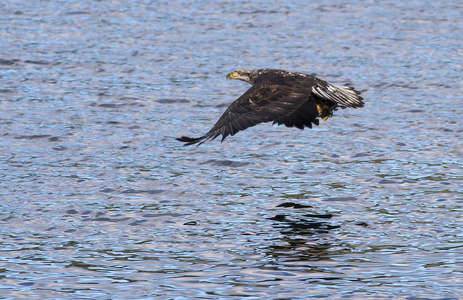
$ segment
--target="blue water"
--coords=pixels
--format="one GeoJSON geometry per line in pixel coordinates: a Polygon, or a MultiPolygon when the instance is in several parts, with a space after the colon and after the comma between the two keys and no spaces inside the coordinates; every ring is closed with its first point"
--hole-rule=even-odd
{"type": "Polygon", "coordinates": [[[0,198],[0,299],[297,299],[316,298],[339,299],[458,299],[463,297],[463,218],[462,71],[463,5],[457,1],[325,1],[321,3],[265,1],[168,1],[10,1],[0,5],[0,198]],[[240,68],[256,69],[267,67],[311,73],[334,84],[351,84],[361,91],[367,105],[363,108],[337,111],[334,117],[312,129],[301,130],[262,124],[221,141],[216,140],[198,147],[184,147],[175,138],[182,135],[199,136],[207,132],[227,107],[249,87],[245,82],[224,80],[227,73],[240,68]]]}

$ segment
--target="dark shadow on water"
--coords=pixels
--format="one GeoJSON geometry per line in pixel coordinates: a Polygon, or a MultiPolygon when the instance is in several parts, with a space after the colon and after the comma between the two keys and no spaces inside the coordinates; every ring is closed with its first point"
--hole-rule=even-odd
{"type": "Polygon", "coordinates": [[[287,214],[279,214],[269,218],[274,221],[273,227],[279,229],[283,236],[276,244],[268,248],[268,255],[276,259],[280,265],[279,267],[289,267],[288,262],[330,260],[334,255],[347,253],[351,251],[348,247],[340,245],[336,241],[330,234],[332,231],[341,227],[340,225],[333,224],[332,220],[333,215],[329,213],[321,213],[309,212],[306,210],[300,210],[300,208],[307,208],[307,206],[301,206],[290,202],[281,204],[279,206],[289,210],[287,214]]]}
{"type": "Polygon", "coordinates": [[[306,214],[297,219],[281,214],[283,215],[276,215],[270,219],[281,223],[274,226],[277,228],[282,228],[281,233],[286,234],[311,235],[323,233],[327,233],[331,230],[341,227],[338,225],[332,225],[326,221],[320,221],[332,218],[332,214],[306,214]]]}
{"type": "Polygon", "coordinates": [[[301,209],[311,208],[311,206],[290,202],[286,202],[278,205],[277,207],[282,207],[286,209],[292,209],[286,214],[279,214],[269,219],[276,221],[274,225],[275,228],[280,228],[282,233],[286,235],[308,235],[310,236],[323,233],[328,233],[329,231],[341,227],[338,225],[332,225],[329,221],[333,216],[333,214],[327,213],[307,213],[307,210],[298,210],[301,209]]]}
{"type": "Polygon", "coordinates": [[[248,162],[244,162],[229,160],[218,160],[213,159],[200,163],[200,165],[210,165],[226,167],[241,167],[246,166],[253,163],[248,162]]]}

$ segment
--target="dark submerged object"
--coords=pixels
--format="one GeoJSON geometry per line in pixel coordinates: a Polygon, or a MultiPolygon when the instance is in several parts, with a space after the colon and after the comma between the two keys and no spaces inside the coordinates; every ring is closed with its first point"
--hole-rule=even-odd
{"type": "Polygon", "coordinates": [[[203,136],[196,138],[183,136],[177,139],[186,145],[201,144],[222,135],[222,142],[229,135],[234,136],[237,132],[264,122],[272,122],[279,125],[283,124],[288,127],[296,127],[300,129],[307,127],[312,128],[312,124],[319,125],[319,117],[325,120],[332,117],[333,111],[339,107],[343,108],[348,107],[356,108],[364,106],[363,98],[358,95],[361,93],[350,87],[333,85],[316,77],[306,74],[274,69],[249,70],[241,69],[227,74],[227,79],[238,79],[249,83],[253,86],[230,105],[210,131],[203,136]]]}

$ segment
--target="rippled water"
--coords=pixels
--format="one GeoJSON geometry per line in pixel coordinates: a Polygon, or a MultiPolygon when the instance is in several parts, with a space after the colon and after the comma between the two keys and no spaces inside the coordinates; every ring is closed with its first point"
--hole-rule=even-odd
{"type": "Polygon", "coordinates": [[[461,85],[463,25],[461,3],[453,1],[330,1],[308,4],[304,1],[251,1],[212,2],[202,1],[11,1],[0,5],[0,127],[0,169],[0,294],[2,299],[80,298],[84,299],[215,299],[390,298],[459,299],[463,294],[463,202],[462,89],[461,85]],[[240,68],[273,67],[315,74],[335,84],[351,84],[362,91],[368,105],[363,109],[338,111],[334,118],[309,131],[262,124],[221,142],[216,141],[197,147],[183,147],[174,137],[205,134],[229,104],[249,87],[245,83],[225,80],[227,72],[240,68]]]}

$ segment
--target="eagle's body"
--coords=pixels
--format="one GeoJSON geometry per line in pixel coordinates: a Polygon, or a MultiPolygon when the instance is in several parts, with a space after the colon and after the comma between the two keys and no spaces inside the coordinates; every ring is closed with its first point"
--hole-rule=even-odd
{"type": "Polygon", "coordinates": [[[318,116],[324,120],[332,116],[332,112],[338,107],[363,107],[364,103],[359,92],[350,87],[332,85],[316,77],[301,73],[272,69],[251,70],[241,69],[227,74],[227,79],[237,79],[247,82],[253,85],[245,93],[231,104],[210,131],[203,136],[198,138],[183,137],[176,139],[188,145],[199,143],[198,145],[222,135],[222,141],[229,135],[233,135],[240,131],[263,122],[271,122],[297,128],[312,127],[312,124],[319,124],[318,116]]]}

